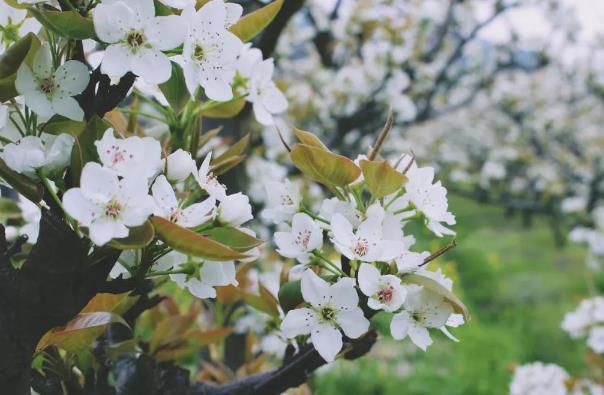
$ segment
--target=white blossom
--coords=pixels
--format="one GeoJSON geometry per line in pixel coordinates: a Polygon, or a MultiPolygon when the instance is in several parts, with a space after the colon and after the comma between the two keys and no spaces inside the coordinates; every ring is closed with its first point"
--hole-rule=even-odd
{"type": "Polygon", "coordinates": [[[304,213],[298,213],[293,216],[292,221],[291,230],[286,232],[275,232],[274,237],[275,243],[278,247],[277,252],[284,257],[297,259],[301,263],[307,263],[313,250],[321,249],[323,242],[323,233],[321,229],[311,217],[304,213]]]}
{"type": "Polygon", "coordinates": [[[570,377],[566,371],[557,365],[551,364],[545,364],[541,362],[535,362],[530,364],[520,366],[515,369],[514,375],[510,387],[510,395],[567,395],[568,391],[566,384],[570,377]]]}
{"type": "Polygon", "coordinates": [[[83,226],[87,228],[90,239],[97,245],[102,246],[112,239],[128,237],[129,232],[128,227],[134,227],[142,225],[153,212],[154,206],[153,199],[148,193],[148,188],[146,179],[139,177],[126,177],[120,180],[115,172],[96,163],[90,162],[83,167],[79,188],[71,188],[64,194],[63,205],[67,213],[74,218],[83,226]]]}
{"type": "Polygon", "coordinates": [[[217,217],[220,223],[236,227],[242,225],[252,219],[253,219],[252,210],[248,197],[240,192],[238,193],[226,196],[221,200],[217,210],[217,217]]]}
{"type": "Polygon", "coordinates": [[[392,312],[399,310],[405,301],[407,293],[406,289],[401,284],[401,280],[397,276],[391,275],[381,275],[378,269],[371,264],[363,263],[359,266],[358,277],[358,283],[361,290],[368,298],[368,306],[374,310],[382,310],[392,312]]]}
{"type": "Polygon", "coordinates": [[[342,278],[337,283],[330,285],[311,270],[307,270],[302,277],[301,284],[302,295],[305,301],[311,305],[307,308],[302,308],[289,311],[281,324],[281,330],[288,339],[303,335],[310,335],[311,342],[322,358],[329,362],[333,361],[343,347],[341,329],[347,337],[354,339],[359,337],[369,329],[369,322],[364,316],[362,311],[358,306],[358,296],[354,287],[354,280],[350,278],[342,278]]]}
{"type": "Polygon", "coordinates": [[[18,69],[15,87],[19,94],[23,95],[26,105],[39,115],[45,117],[51,117],[55,113],[77,121],[84,119],[84,113],[79,104],[73,97],[81,93],[87,86],[90,78],[88,70],[83,63],[73,60],[67,61],[54,70],[49,43],[44,43],[38,50],[34,58],[32,70],[24,61],[18,69]]]}
{"type": "Polygon", "coordinates": [[[42,138],[35,136],[28,136],[24,137],[15,143],[5,145],[0,156],[7,166],[16,172],[27,176],[33,178],[37,176],[36,172],[40,170],[44,173],[63,170],[69,163],[74,140],[73,136],[66,134],[61,134],[57,136],[44,134],[42,138]]]}
{"type": "Polygon", "coordinates": [[[198,171],[194,174],[197,181],[200,187],[211,196],[218,200],[222,200],[226,198],[226,187],[222,184],[219,183],[219,182],[212,172],[210,167],[212,154],[211,151],[205,158],[200,167],[198,171]]]}
{"type": "Polygon", "coordinates": [[[197,171],[196,164],[190,153],[180,149],[179,149],[167,156],[166,161],[166,176],[169,181],[184,181],[188,176],[193,174],[197,171]]]}
{"type": "Polygon", "coordinates": [[[293,215],[298,211],[301,202],[301,198],[299,186],[286,179],[283,183],[272,181],[268,181],[265,185],[267,201],[267,205],[262,214],[265,218],[277,224],[290,220],[293,215]]]}

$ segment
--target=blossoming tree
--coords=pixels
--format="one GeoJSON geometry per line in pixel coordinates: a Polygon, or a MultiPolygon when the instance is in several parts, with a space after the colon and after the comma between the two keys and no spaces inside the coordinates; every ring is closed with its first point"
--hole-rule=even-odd
{"type": "Polygon", "coordinates": [[[455,241],[444,241],[436,252],[415,248],[415,236],[425,229],[437,238],[452,237],[455,218],[448,210],[446,189],[435,178],[434,168],[418,166],[413,156],[400,153],[390,161],[379,156],[392,125],[391,117],[370,150],[355,161],[335,153],[312,133],[295,130],[296,144],[284,143],[289,163],[318,194],[311,195],[284,176],[266,183],[268,198],[263,220],[278,228],[267,235],[285,261],[274,290],[251,276],[257,266],[270,266],[268,248],[251,228],[255,215],[247,195],[224,184],[221,178],[245,159],[249,135],[236,142],[217,138],[220,129],[206,130],[202,121],[236,117],[248,102],[258,123],[271,126],[289,104],[272,79],[273,62],[247,42],[294,11],[298,2],[278,0],[243,15],[242,6],[221,0],[70,0],[48,1],[0,1],[3,51],[0,60],[0,98],[2,105],[0,176],[19,196],[17,201],[4,197],[0,237],[0,384],[3,392],[17,395],[35,392],[41,394],[277,394],[304,383],[315,369],[338,358],[355,359],[366,353],[377,340],[371,321],[379,311],[389,317],[392,338],[409,340],[425,351],[432,342],[431,331],[439,330],[455,340],[449,329],[469,320],[467,309],[452,291],[452,282],[439,271],[428,271],[428,264],[452,247],[455,241]],[[220,368],[236,325],[252,339],[253,333],[242,323],[250,309],[261,312],[265,338],[284,346],[269,362],[265,351],[245,342],[245,360],[236,374],[220,368]]]}

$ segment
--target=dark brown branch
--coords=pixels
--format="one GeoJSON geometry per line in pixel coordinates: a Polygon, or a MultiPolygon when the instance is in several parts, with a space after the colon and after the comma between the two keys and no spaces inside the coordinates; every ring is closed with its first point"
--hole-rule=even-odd
{"type": "Polygon", "coordinates": [[[257,46],[262,51],[264,59],[265,58],[271,57],[277,45],[279,38],[293,15],[302,8],[305,0],[286,0],[281,9],[272,22],[267,27],[262,34],[257,46]]]}

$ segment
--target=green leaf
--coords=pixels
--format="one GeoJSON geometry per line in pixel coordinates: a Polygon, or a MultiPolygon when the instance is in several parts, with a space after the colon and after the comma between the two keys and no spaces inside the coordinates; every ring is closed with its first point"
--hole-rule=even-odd
{"type": "Polygon", "coordinates": [[[468,309],[458,297],[435,280],[427,277],[415,274],[408,274],[403,277],[404,282],[420,285],[432,292],[433,292],[443,297],[447,302],[451,304],[455,312],[462,314],[467,323],[470,319],[470,315],[468,309]]]}
{"type": "Polygon", "coordinates": [[[73,186],[75,187],[79,186],[80,181],[81,171],[87,162],[98,160],[98,154],[94,143],[101,138],[104,133],[111,126],[107,122],[95,115],[87,123],[84,131],[78,136],[76,136],[75,143],[72,151],[70,173],[73,186]]]}
{"type": "Polygon", "coordinates": [[[261,311],[274,317],[279,317],[279,312],[277,304],[275,298],[267,298],[266,295],[256,295],[248,292],[242,289],[237,287],[235,289],[237,294],[249,305],[260,311],[261,311]]]}
{"type": "Polygon", "coordinates": [[[326,150],[328,149],[317,136],[312,133],[296,128],[293,128],[294,133],[300,142],[307,145],[312,146],[326,150]]]}
{"type": "Polygon", "coordinates": [[[73,319],[64,326],[55,328],[46,333],[39,342],[35,351],[40,351],[49,346],[53,345],[73,353],[77,353],[85,350],[103,333],[108,325],[112,323],[120,323],[128,326],[126,322],[116,314],[108,312],[95,312],[91,313],[80,313],[73,319]]]}
{"type": "Polygon", "coordinates": [[[304,144],[296,144],[290,152],[290,156],[294,165],[306,175],[319,182],[329,187],[336,186],[343,186],[348,185],[357,179],[361,173],[361,169],[351,160],[345,157],[317,147],[304,144]]]}
{"type": "Polygon", "coordinates": [[[32,33],[28,34],[9,47],[0,57],[0,102],[6,101],[18,96],[15,86],[17,72],[22,63],[32,66],[35,55],[40,45],[39,39],[32,33]]]}
{"type": "Polygon", "coordinates": [[[243,154],[245,150],[249,143],[250,137],[249,133],[242,138],[237,142],[229,147],[223,154],[219,156],[214,160],[213,159],[212,164],[221,162],[232,157],[237,156],[243,154]]]}
{"type": "Polygon", "coordinates": [[[213,163],[211,167],[212,173],[216,176],[223,174],[235,167],[245,159],[245,156],[237,155],[228,158],[222,161],[213,163]]]}
{"type": "Polygon", "coordinates": [[[172,68],[171,78],[166,82],[159,85],[160,89],[176,115],[180,114],[189,100],[190,100],[190,95],[186,86],[183,71],[180,65],[174,62],[171,62],[172,68]]]}
{"type": "Polygon", "coordinates": [[[217,227],[209,230],[205,230],[201,233],[209,238],[217,242],[225,245],[239,252],[245,252],[260,245],[264,242],[234,227],[217,227]]]}
{"type": "Polygon", "coordinates": [[[101,293],[96,294],[81,311],[80,313],[109,312],[121,315],[130,309],[139,298],[139,296],[130,296],[129,292],[119,294],[101,293]]]}
{"type": "Polygon", "coordinates": [[[44,188],[40,183],[29,178],[10,169],[2,159],[0,159],[0,176],[7,183],[21,194],[31,201],[35,203],[39,202],[43,198],[44,188]]]}
{"type": "Polygon", "coordinates": [[[75,40],[91,39],[96,37],[94,26],[92,19],[85,17],[74,11],[51,11],[33,7],[28,10],[40,23],[48,29],[64,37],[75,40]]]}
{"type": "Polygon", "coordinates": [[[387,160],[377,161],[362,160],[360,164],[364,177],[365,182],[373,197],[378,199],[395,192],[401,188],[407,179],[404,175],[393,168],[387,160]]]}
{"type": "Polygon", "coordinates": [[[153,216],[151,220],[158,238],[177,251],[190,255],[216,261],[227,261],[246,258],[248,256],[237,251],[228,246],[215,241],[207,237],[175,224],[161,217],[153,216]]]}
{"type": "Polygon", "coordinates": [[[251,40],[268,26],[279,12],[285,0],[277,0],[255,11],[244,16],[234,25],[229,30],[244,42],[250,41],[251,40]]]}
{"type": "Polygon", "coordinates": [[[279,291],[278,297],[280,305],[285,313],[289,311],[294,309],[304,302],[304,300],[301,291],[301,280],[287,282],[282,285],[279,291]]]}
{"type": "Polygon", "coordinates": [[[0,197],[0,219],[1,221],[20,219],[22,216],[22,212],[19,206],[15,200],[7,198],[0,197]]]}
{"type": "Polygon", "coordinates": [[[207,110],[202,107],[201,111],[201,115],[205,116],[209,118],[232,118],[239,114],[243,109],[245,105],[245,98],[241,97],[237,97],[230,101],[219,103],[209,102],[207,110]]]}
{"type": "Polygon", "coordinates": [[[27,9],[29,5],[30,4],[21,4],[17,1],[19,0],[4,0],[5,3],[11,7],[18,9],[27,9]]]}
{"type": "Polygon", "coordinates": [[[86,128],[86,122],[76,121],[70,119],[60,115],[54,115],[53,117],[44,124],[43,124],[41,128],[44,132],[55,135],[66,133],[76,137],[80,136],[86,128]]]}
{"type": "Polygon", "coordinates": [[[127,238],[114,239],[109,243],[111,247],[122,250],[130,250],[143,248],[151,243],[155,237],[155,230],[150,221],[146,221],[143,225],[129,229],[129,234],[127,238]]]}

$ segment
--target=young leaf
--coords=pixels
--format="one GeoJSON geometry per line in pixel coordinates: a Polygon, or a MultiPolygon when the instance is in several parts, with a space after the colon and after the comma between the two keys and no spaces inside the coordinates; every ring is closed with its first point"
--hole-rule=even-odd
{"type": "Polygon", "coordinates": [[[79,40],[91,39],[96,37],[94,26],[92,19],[85,17],[74,11],[51,11],[33,7],[28,10],[40,23],[48,29],[60,35],[70,39],[79,40]]]}
{"type": "Polygon", "coordinates": [[[379,161],[374,161],[362,160],[360,164],[364,177],[366,183],[373,197],[377,199],[395,192],[401,188],[406,181],[406,177],[391,166],[387,160],[379,161]]]}
{"type": "Polygon", "coordinates": [[[129,292],[119,294],[101,293],[95,295],[81,311],[81,313],[108,312],[114,313],[120,315],[124,314],[138,300],[139,296],[130,296],[129,292]]]}
{"type": "Polygon", "coordinates": [[[29,178],[10,169],[2,159],[0,159],[0,177],[7,183],[21,194],[31,201],[35,203],[39,202],[43,198],[44,188],[40,183],[29,178]]]}
{"type": "Polygon", "coordinates": [[[249,143],[250,137],[249,133],[248,133],[238,141],[234,144],[229,147],[223,154],[219,156],[214,160],[213,159],[212,164],[217,163],[223,162],[223,161],[235,156],[238,156],[244,153],[245,150],[249,143]]]}
{"type": "Polygon", "coordinates": [[[16,73],[23,62],[31,67],[35,55],[41,44],[38,38],[33,33],[29,33],[20,39],[6,50],[0,57],[0,102],[6,101],[19,95],[15,87],[16,73]]]}
{"type": "Polygon", "coordinates": [[[210,344],[219,343],[225,340],[229,336],[233,333],[233,328],[229,327],[224,327],[220,328],[211,329],[206,331],[197,331],[190,334],[191,338],[194,340],[198,347],[205,346],[210,344]]]}
{"type": "Polygon", "coordinates": [[[228,246],[215,241],[207,237],[177,225],[161,217],[154,216],[150,219],[154,227],[158,238],[167,244],[175,250],[190,255],[216,261],[227,261],[246,258],[246,255],[235,250],[228,246]]]}
{"type": "Polygon", "coordinates": [[[144,247],[151,243],[154,239],[155,235],[155,230],[153,226],[150,221],[146,221],[143,225],[134,228],[130,228],[128,237],[119,239],[114,239],[109,243],[111,247],[122,250],[126,250],[139,249],[144,247]]]}
{"type": "Polygon", "coordinates": [[[225,173],[235,167],[245,159],[245,156],[238,155],[232,156],[226,159],[219,162],[212,163],[211,169],[212,173],[217,176],[225,173]]]}
{"type": "Polygon", "coordinates": [[[415,274],[409,274],[404,277],[404,282],[420,285],[429,290],[443,297],[447,302],[451,304],[455,312],[462,314],[466,322],[470,321],[470,317],[468,309],[458,297],[435,280],[427,277],[415,274]]]}
{"type": "Polygon", "coordinates": [[[244,42],[248,42],[265,29],[272,21],[280,10],[285,0],[277,0],[255,11],[244,16],[234,25],[230,29],[231,32],[237,36],[244,42]]]}
{"type": "Polygon", "coordinates": [[[86,122],[76,121],[72,120],[60,115],[55,115],[47,121],[41,128],[44,132],[55,135],[66,133],[76,137],[82,134],[86,127],[86,122]]]}
{"type": "Polygon", "coordinates": [[[207,237],[217,242],[225,245],[239,252],[245,252],[260,245],[264,242],[234,227],[218,227],[201,232],[207,237]]]}
{"type": "Polygon", "coordinates": [[[306,175],[323,184],[329,187],[334,186],[344,186],[349,184],[356,180],[361,173],[361,169],[351,160],[345,157],[317,147],[304,144],[297,144],[291,149],[290,156],[294,165],[306,175]]]}
{"type": "Polygon", "coordinates": [[[37,344],[36,351],[42,350],[49,346],[53,345],[73,353],[78,353],[88,348],[105,330],[108,325],[112,323],[121,323],[128,326],[126,322],[116,314],[108,312],[95,312],[91,313],[80,313],[73,319],[64,326],[55,328],[47,332],[37,344]]]}
{"type": "Polygon", "coordinates": [[[256,309],[270,315],[274,317],[278,317],[279,315],[278,307],[275,298],[267,298],[261,295],[256,295],[252,293],[246,291],[240,288],[236,288],[236,291],[245,302],[256,309]]]}
{"type": "Polygon", "coordinates": [[[295,135],[301,143],[326,150],[328,149],[317,136],[312,133],[296,128],[293,129],[295,135]]]}
{"type": "Polygon", "coordinates": [[[181,66],[174,62],[172,62],[172,71],[171,78],[167,81],[159,85],[160,89],[173,110],[177,115],[181,113],[187,103],[191,98],[186,86],[183,71],[181,66]]]}
{"type": "Polygon", "coordinates": [[[245,98],[241,97],[237,97],[232,100],[226,102],[220,103],[210,106],[205,110],[202,105],[201,115],[205,116],[209,118],[232,118],[239,114],[243,109],[245,105],[245,98]]]}

